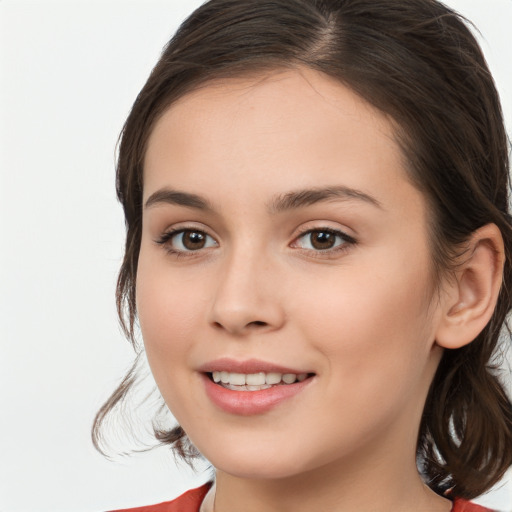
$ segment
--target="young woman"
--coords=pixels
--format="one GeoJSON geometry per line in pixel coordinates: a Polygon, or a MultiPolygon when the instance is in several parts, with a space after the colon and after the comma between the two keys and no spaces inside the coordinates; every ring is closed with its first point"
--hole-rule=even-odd
{"type": "MultiPolygon", "coordinates": [[[[215,483],[191,491],[175,501],[136,510],[224,512],[282,511],[435,512],[483,510],[467,501],[492,487],[512,463],[512,409],[496,367],[500,335],[510,306],[512,233],[508,208],[508,144],[496,90],[478,45],[462,19],[435,0],[212,0],[193,13],[171,40],[136,101],[124,127],[119,151],[117,189],[127,222],[126,251],[118,282],[118,305],[127,333],[134,343],[134,324],[139,322],[150,366],[160,392],[180,426],[156,430],[156,437],[187,459],[201,454],[215,467],[215,483]]],[[[127,394],[135,378],[130,374],[96,417],[95,436],[104,418],[127,394]]]]}

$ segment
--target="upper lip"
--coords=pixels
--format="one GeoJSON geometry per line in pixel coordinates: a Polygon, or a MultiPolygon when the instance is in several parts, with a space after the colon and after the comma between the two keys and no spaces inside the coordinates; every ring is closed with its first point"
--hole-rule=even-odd
{"type": "Polygon", "coordinates": [[[197,370],[204,373],[211,373],[215,371],[224,371],[232,373],[252,374],[261,372],[268,373],[295,374],[312,373],[312,372],[305,371],[283,366],[275,363],[254,359],[250,359],[241,361],[229,358],[220,358],[201,365],[197,370]]]}

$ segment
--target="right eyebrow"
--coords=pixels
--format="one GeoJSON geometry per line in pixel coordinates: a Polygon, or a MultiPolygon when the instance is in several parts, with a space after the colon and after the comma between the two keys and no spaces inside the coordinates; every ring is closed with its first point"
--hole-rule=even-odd
{"type": "Polygon", "coordinates": [[[146,201],[144,207],[146,209],[159,204],[173,204],[205,211],[211,211],[214,209],[207,200],[198,195],[166,188],[162,188],[153,193],[146,201]]]}
{"type": "Polygon", "coordinates": [[[336,200],[344,201],[349,200],[358,200],[374,206],[383,209],[381,203],[374,197],[362,191],[344,186],[331,186],[331,187],[307,189],[293,191],[276,196],[270,205],[269,210],[274,213],[284,212],[283,211],[296,209],[327,201],[336,200]]]}

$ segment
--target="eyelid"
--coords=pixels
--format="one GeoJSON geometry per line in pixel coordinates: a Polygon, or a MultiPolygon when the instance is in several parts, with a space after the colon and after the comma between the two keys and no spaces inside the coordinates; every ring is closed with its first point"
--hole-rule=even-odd
{"type": "MultiPolygon", "coordinates": [[[[338,228],[326,225],[322,225],[312,226],[310,225],[302,227],[293,239],[289,246],[295,249],[314,257],[325,258],[338,256],[342,252],[357,244],[357,239],[338,228]],[[342,240],[332,247],[325,248],[311,248],[301,247],[299,240],[310,234],[320,232],[329,233],[342,240]]],[[[177,257],[189,257],[198,256],[207,250],[220,246],[215,236],[211,235],[206,227],[185,224],[173,226],[163,231],[153,242],[161,246],[169,253],[177,257]],[[202,234],[215,243],[196,249],[176,248],[171,242],[179,233],[194,232],[202,234]]]]}
{"type": "Polygon", "coordinates": [[[208,233],[206,229],[188,225],[179,225],[167,229],[160,234],[154,241],[157,244],[163,246],[168,253],[178,256],[188,257],[197,255],[205,250],[210,249],[215,246],[218,246],[219,244],[215,237],[208,233]],[[171,241],[178,235],[187,232],[200,233],[204,235],[215,242],[215,244],[195,249],[179,249],[172,246],[171,241]]]}
{"type": "Polygon", "coordinates": [[[352,246],[357,245],[357,240],[340,229],[335,228],[328,226],[320,226],[316,227],[307,227],[302,229],[297,235],[290,246],[297,249],[313,255],[316,257],[325,257],[334,256],[343,251],[347,250],[352,246]],[[321,249],[299,247],[298,241],[302,238],[313,233],[320,233],[318,232],[330,233],[342,239],[342,243],[337,244],[331,248],[321,249]]]}

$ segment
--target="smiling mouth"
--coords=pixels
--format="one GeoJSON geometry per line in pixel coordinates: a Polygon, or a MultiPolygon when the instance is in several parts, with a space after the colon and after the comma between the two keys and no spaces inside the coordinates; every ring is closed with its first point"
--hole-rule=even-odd
{"type": "Polygon", "coordinates": [[[314,373],[303,373],[297,374],[289,373],[267,372],[261,372],[248,374],[222,371],[215,371],[205,373],[211,381],[223,388],[235,391],[259,391],[279,386],[286,386],[305,381],[305,380],[314,376],[314,373]]]}

